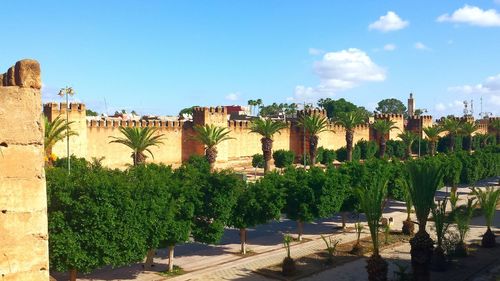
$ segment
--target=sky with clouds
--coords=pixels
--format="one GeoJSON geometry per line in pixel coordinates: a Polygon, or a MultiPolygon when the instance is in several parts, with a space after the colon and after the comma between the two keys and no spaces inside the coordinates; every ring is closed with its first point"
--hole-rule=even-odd
{"type": "Polygon", "coordinates": [[[176,114],[182,108],[194,105],[219,105],[246,104],[248,100],[261,98],[267,104],[274,102],[314,102],[321,98],[344,98],[372,110],[382,98],[398,98],[405,102],[410,92],[416,97],[417,107],[426,109],[435,116],[462,113],[464,100],[474,100],[475,113],[479,115],[482,98],[483,111],[500,116],[500,0],[463,1],[457,0],[429,1],[338,1],[320,0],[283,1],[279,0],[257,1],[246,0],[182,1],[116,1],[6,1],[0,10],[2,33],[0,48],[0,69],[5,69],[21,58],[35,58],[42,64],[43,99],[58,101],[57,89],[72,85],[77,93],[73,100],[85,102],[93,110],[111,113],[118,109],[134,110],[144,114],[176,114]]]}

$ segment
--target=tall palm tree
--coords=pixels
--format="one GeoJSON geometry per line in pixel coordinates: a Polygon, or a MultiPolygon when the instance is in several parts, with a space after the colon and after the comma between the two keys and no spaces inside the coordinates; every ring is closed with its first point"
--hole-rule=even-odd
{"type": "Polygon", "coordinates": [[[450,139],[449,145],[448,148],[450,152],[453,152],[455,147],[455,139],[461,132],[461,122],[458,120],[454,118],[446,118],[441,125],[442,126],[444,132],[445,131],[449,133],[447,134],[450,139]]]}
{"type": "Polygon", "coordinates": [[[273,135],[280,132],[280,131],[288,126],[284,123],[279,121],[274,121],[270,119],[259,119],[254,120],[251,125],[250,130],[253,133],[257,133],[262,136],[261,141],[263,154],[265,163],[264,168],[264,173],[267,173],[270,169],[270,160],[272,159],[272,155],[273,135]]]}
{"type": "Polygon", "coordinates": [[[254,107],[256,106],[256,101],[254,100],[248,100],[248,104],[250,108],[250,112],[253,116],[254,107]]]}
{"type": "Polygon", "coordinates": [[[410,131],[406,131],[402,133],[397,136],[402,140],[406,147],[405,155],[406,159],[411,159],[412,149],[412,143],[418,139],[418,136],[410,131]]]}
{"type": "Polygon", "coordinates": [[[379,222],[382,216],[383,208],[387,195],[387,180],[383,178],[377,177],[372,182],[372,186],[365,188],[357,188],[355,191],[358,198],[360,206],[364,213],[365,213],[371,236],[373,245],[373,253],[367,261],[368,280],[373,281],[387,280],[388,264],[379,254],[379,239],[378,235],[379,231],[379,222]]]}
{"type": "Polygon", "coordinates": [[[440,137],[439,134],[443,131],[442,127],[438,125],[434,125],[434,126],[423,128],[423,130],[426,136],[426,139],[429,141],[430,151],[431,156],[434,156],[436,151],[437,142],[438,142],[440,137]]]}
{"type": "Polygon", "coordinates": [[[75,131],[71,130],[70,126],[74,123],[73,121],[67,122],[68,128],[66,126],[66,120],[61,118],[61,116],[57,116],[54,120],[50,122],[46,116],[43,116],[44,122],[44,141],[45,155],[46,161],[48,165],[52,165],[52,150],[54,145],[68,136],[75,136],[79,134],[75,131]]]}
{"type": "Polygon", "coordinates": [[[155,146],[159,147],[159,144],[163,144],[162,140],[164,135],[158,133],[158,128],[154,127],[120,127],[119,129],[123,136],[124,137],[117,137],[111,136],[110,138],[115,139],[109,142],[122,144],[132,149],[131,157],[133,160],[133,164],[134,166],[145,163],[146,157],[145,152],[148,152],[154,160],[154,156],[149,147],[155,146]]]}
{"type": "Polygon", "coordinates": [[[373,127],[376,131],[378,135],[379,147],[379,157],[382,158],[384,157],[386,149],[386,140],[387,142],[386,135],[393,129],[397,129],[397,127],[393,125],[397,124],[393,121],[385,119],[380,119],[375,121],[372,125],[373,127]]]}
{"type": "Polygon", "coordinates": [[[318,145],[319,135],[320,133],[328,130],[328,120],[326,117],[316,114],[310,115],[304,115],[299,121],[299,126],[303,127],[307,131],[309,138],[309,153],[311,164],[313,167],[316,162],[316,156],[318,145]]]}
{"type": "Polygon", "coordinates": [[[210,165],[210,170],[213,171],[215,167],[215,164],[217,156],[217,145],[224,141],[228,140],[233,138],[229,136],[230,132],[228,128],[220,127],[216,126],[212,124],[210,125],[207,124],[203,126],[199,125],[193,127],[196,133],[195,140],[197,140],[205,146],[205,156],[210,165]]]}
{"type": "Polygon", "coordinates": [[[414,280],[418,281],[429,280],[429,265],[431,260],[433,249],[433,242],[426,230],[426,225],[430,211],[434,203],[435,192],[440,186],[443,176],[443,170],[441,164],[433,161],[424,160],[418,161],[408,162],[407,166],[408,172],[408,176],[407,181],[409,193],[414,206],[416,216],[418,221],[419,229],[416,235],[410,239],[411,251],[411,259],[414,277],[414,280]]]}
{"type": "Polygon", "coordinates": [[[460,129],[460,134],[466,137],[467,139],[467,149],[470,154],[472,151],[472,136],[478,129],[479,131],[479,126],[476,124],[469,122],[465,122],[461,124],[460,129]]]}
{"type": "Polygon", "coordinates": [[[490,127],[494,130],[496,138],[496,144],[500,144],[500,118],[495,118],[497,119],[493,119],[490,123],[490,127]]]}
{"type": "Polygon", "coordinates": [[[339,113],[337,118],[335,124],[345,127],[345,135],[347,155],[347,161],[352,161],[353,142],[354,136],[354,131],[357,126],[365,123],[365,117],[363,113],[359,111],[352,111],[348,112],[343,112],[339,113]]]}

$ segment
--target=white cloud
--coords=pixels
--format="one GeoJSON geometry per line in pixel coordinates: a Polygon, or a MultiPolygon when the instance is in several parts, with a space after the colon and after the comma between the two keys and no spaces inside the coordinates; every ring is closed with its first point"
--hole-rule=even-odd
{"type": "Polygon", "coordinates": [[[409,22],[401,19],[396,13],[392,11],[388,11],[386,15],[382,16],[376,21],[370,24],[368,28],[370,29],[368,30],[378,30],[384,32],[394,31],[402,29],[408,26],[409,22]]]}
{"type": "Polygon", "coordinates": [[[436,111],[443,113],[443,112],[452,113],[459,113],[463,108],[463,102],[458,100],[455,100],[446,104],[442,102],[437,103],[434,107],[436,111]]]}
{"type": "Polygon", "coordinates": [[[353,48],[348,49],[335,52],[329,52],[324,55],[322,60],[314,62],[313,69],[315,73],[320,79],[319,85],[315,87],[309,87],[301,85],[295,87],[295,97],[299,100],[313,100],[321,97],[330,96],[339,91],[353,88],[364,82],[377,81],[384,81],[387,77],[384,69],[373,62],[369,56],[363,50],[353,48]]]}
{"type": "Polygon", "coordinates": [[[473,85],[466,85],[450,87],[449,86],[448,91],[453,92],[457,94],[461,94],[469,96],[466,98],[476,99],[480,96],[483,97],[483,104],[490,112],[494,107],[494,114],[499,114],[498,108],[500,108],[500,74],[492,76],[488,77],[481,83],[473,85]]]}
{"type": "Polygon", "coordinates": [[[427,50],[426,51],[432,50],[431,49],[421,42],[416,42],[414,45],[415,48],[419,50],[425,50],[423,51],[427,50]]]}
{"type": "Polygon", "coordinates": [[[239,99],[239,97],[240,93],[238,92],[232,92],[234,93],[230,93],[224,97],[226,98],[226,99],[230,101],[235,101],[239,99]]]}
{"type": "Polygon", "coordinates": [[[441,111],[441,112],[446,110],[446,105],[443,104],[443,103],[440,103],[436,104],[435,108],[437,111],[441,111]]]}
{"type": "Polygon", "coordinates": [[[438,22],[442,22],[465,23],[471,25],[485,27],[491,27],[500,26],[500,15],[495,9],[483,10],[481,8],[474,6],[465,5],[465,6],[455,11],[450,15],[447,13],[440,16],[437,19],[438,22]]]}
{"type": "Polygon", "coordinates": [[[384,45],[383,49],[386,51],[393,51],[397,48],[396,45],[392,44],[388,44],[384,45]]]}
{"type": "Polygon", "coordinates": [[[309,52],[310,55],[321,55],[325,53],[325,51],[321,49],[313,48],[309,48],[308,52],[309,52]]]}

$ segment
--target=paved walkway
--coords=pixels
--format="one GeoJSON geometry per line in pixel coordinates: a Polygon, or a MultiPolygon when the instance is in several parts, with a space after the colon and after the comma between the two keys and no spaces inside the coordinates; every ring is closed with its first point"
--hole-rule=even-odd
{"type": "MultiPolygon", "coordinates": [[[[227,230],[220,246],[210,246],[191,243],[177,247],[175,264],[185,269],[188,273],[168,280],[271,280],[252,272],[256,269],[280,263],[285,256],[285,252],[282,246],[282,233],[296,233],[296,223],[285,220],[261,226],[249,231],[249,249],[256,254],[245,258],[237,254],[239,250],[239,238],[237,230],[227,230]]],[[[341,239],[343,243],[355,240],[355,232],[345,233],[334,229],[340,225],[340,217],[336,216],[329,219],[305,225],[304,230],[304,238],[311,240],[300,244],[296,243],[292,246],[292,256],[297,257],[308,255],[315,252],[324,250],[324,242],[320,239],[320,234],[335,235],[335,239],[341,239]]],[[[77,280],[140,280],[147,281],[166,280],[153,271],[143,271],[140,264],[130,266],[117,269],[104,269],[77,280]]],[[[335,271],[335,276],[345,276],[346,280],[364,280],[358,278],[364,273],[365,260],[361,259],[320,274],[326,274],[335,271]],[[355,274],[352,276],[348,274],[350,272],[355,274]]],[[[384,212],[384,217],[393,217],[395,222],[393,229],[401,229],[401,223],[406,217],[404,203],[400,202],[391,202],[384,212]]],[[[168,255],[165,250],[160,250],[155,261],[157,265],[154,271],[165,271],[168,255]]],[[[384,255],[397,255],[398,260],[409,260],[409,254],[405,254],[404,245],[389,251],[384,251],[384,255]]],[[[459,188],[459,193],[464,194],[469,192],[469,188],[459,188]]],[[[368,236],[367,228],[362,236],[368,236]]],[[[307,280],[321,280],[308,278],[307,280]]],[[[464,195],[461,200],[466,200],[464,195]]],[[[58,278],[59,281],[65,278],[58,278]]]]}

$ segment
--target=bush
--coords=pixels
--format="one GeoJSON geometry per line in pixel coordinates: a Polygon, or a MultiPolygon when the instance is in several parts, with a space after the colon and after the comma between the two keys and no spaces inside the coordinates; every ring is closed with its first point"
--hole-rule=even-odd
{"type": "Polygon", "coordinates": [[[263,168],[265,163],[264,158],[262,154],[254,154],[252,157],[252,167],[257,168],[263,168]]]}
{"type": "MultiPolygon", "coordinates": [[[[347,151],[346,147],[341,147],[334,152],[336,152],[337,160],[343,162],[345,162],[347,159],[347,151]]],[[[357,161],[361,159],[361,148],[358,146],[354,146],[353,148],[352,157],[353,161],[357,161]]]]}
{"type": "MultiPolygon", "coordinates": [[[[420,156],[427,155],[430,153],[430,143],[429,141],[425,139],[421,139],[420,142],[420,156]]],[[[418,140],[417,140],[413,142],[412,146],[412,150],[413,152],[418,154],[419,142],[418,140]]]]}
{"type": "Polygon", "coordinates": [[[387,141],[386,152],[385,157],[392,158],[396,158],[403,159],[405,156],[406,147],[404,143],[404,142],[397,140],[389,140],[387,141]]]}
{"type": "Polygon", "coordinates": [[[295,156],[294,152],[287,150],[280,149],[273,152],[273,155],[274,163],[277,168],[284,168],[288,166],[293,164],[295,157],[295,156]]]}
{"type": "Polygon", "coordinates": [[[317,161],[324,165],[332,164],[336,157],[336,155],[335,150],[330,149],[326,149],[322,147],[318,148],[318,157],[317,161]]]}
{"type": "Polygon", "coordinates": [[[355,146],[359,147],[360,153],[360,159],[366,159],[364,160],[376,158],[375,157],[376,153],[377,153],[378,147],[377,143],[374,141],[368,141],[362,140],[357,142],[355,146]]]}
{"type": "MultiPolygon", "coordinates": [[[[437,152],[447,153],[449,152],[448,149],[450,142],[450,136],[448,135],[445,136],[439,139],[437,146],[437,152]]],[[[463,137],[459,136],[456,136],[455,138],[455,142],[454,151],[457,152],[462,150],[463,148],[463,137]]]]}

